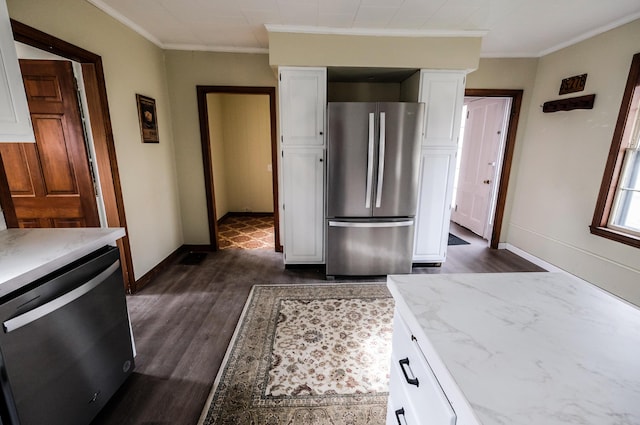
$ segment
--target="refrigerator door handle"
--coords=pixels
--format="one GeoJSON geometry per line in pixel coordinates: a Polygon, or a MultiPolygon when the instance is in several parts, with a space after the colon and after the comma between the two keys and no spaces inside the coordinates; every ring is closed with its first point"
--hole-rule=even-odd
{"type": "Polygon", "coordinates": [[[383,182],[385,159],[385,152],[386,116],[385,112],[380,112],[380,127],[379,146],[378,169],[378,174],[376,190],[376,203],[375,207],[380,209],[381,205],[382,195],[383,182]]]}
{"type": "Polygon", "coordinates": [[[329,221],[328,223],[329,227],[336,227],[359,228],[382,228],[403,227],[410,226],[414,224],[414,220],[405,220],[401,221],[374,222],[357,222],[335,221],[329,221]]]}
{"type": "Polygon", "coordinates": [[[373,157],[374,153],[375,123],[375,113],[369,113],[368,141],[368,149],[367,172],[366,188],[365,201],[365,208],[371,208],[371,188],[373,176],[373,157]]]}

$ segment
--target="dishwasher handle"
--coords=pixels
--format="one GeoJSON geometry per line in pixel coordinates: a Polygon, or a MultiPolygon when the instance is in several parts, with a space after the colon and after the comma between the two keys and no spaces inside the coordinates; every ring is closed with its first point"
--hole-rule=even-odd
{"type": "Polygon", "coordinates": [[[95,288],[103,282],[120,267],[120,260],[116,261],[96,276],[80,286],[67,293],[23,314],[17,316],[4,322],[3,326],[5,333],[9,333],[27,325],[61,308],[74,301],[95,288]]]}

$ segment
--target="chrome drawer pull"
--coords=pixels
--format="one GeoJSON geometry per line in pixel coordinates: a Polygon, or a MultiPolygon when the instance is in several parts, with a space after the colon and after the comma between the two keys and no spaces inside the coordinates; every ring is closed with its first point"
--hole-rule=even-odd
{"type": "MultiPolygon", "coordinates": [[[[397,410],[396,409],[395,414],[396,418],[398,423],[398,425],[402,425],[400,418],[401,414],[404,418],[405,416],[405,413],[404,408],[401,408],[397,410]]],[[[404,422],[406,425],[406,418],[405,418],[404,422]]]]}
{"type": "Polygon", "coordinates": [[[407,382],[408,383],[417,387],[419,386],[419,382],[417,377],[412,379],[411,377],[410,379],[406,371],[405,366],[409,367],[410,363],[408,358],[404,358],[406,359],[399,360],[399,363],[402,371],[407,382]]]}

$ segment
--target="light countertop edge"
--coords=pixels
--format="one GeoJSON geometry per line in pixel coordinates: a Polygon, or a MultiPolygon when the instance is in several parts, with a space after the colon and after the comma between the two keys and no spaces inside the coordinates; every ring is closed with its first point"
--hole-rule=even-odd
{"type": "Polygon", "coordinates": [[[115,245],[115,241],[125,236],[125,228],[69,228],[67,229],[6,229],[0,231],[0,296],[4,296],[41,277],[106,245],[115,245]]]}
{"type": "Polygon", "coordinates": [[[640,310],[590,283],[573,279],[564,273],[481,273],[389,276],[387,285],[394,298],[398,312],[418,339],[418,343],[458,416],[458,425],[491,425],[576,424],[604,425],[640,423],[640,365],[637,361],[637,348],[640,344],[640,310]]]}
{"type": "Polygon", "coordinates": [[[387,281],[387,287],[389,291],[394,299],[396,311],[402,318],[408,326],[418,343],[434,374],[452,406],[456,415],[456,425],[482,425],[474,413],[472,408],[438,353],[430,342],[422,326],[418,321],[394,282],[391,277],[387,281]]]}

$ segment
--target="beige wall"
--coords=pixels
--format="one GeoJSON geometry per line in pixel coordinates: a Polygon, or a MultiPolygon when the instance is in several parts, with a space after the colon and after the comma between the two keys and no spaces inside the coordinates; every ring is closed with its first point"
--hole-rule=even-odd
{"type": "Polygon", "coordinates": [[[229,211],[238,212],[273,212],[273,190],[272,186],[270,112],[269,95],[225,94],[223,98],[223,112],[225,151],[227,195],[229,211]]]}
{"type": "Polygon", "coordinates": [[[522,148],[527,128],[527,122],[537,67],[538,59],[530,58],[523,59],[519,58],[482,58],[477,71],[467,74],[466,88],[473,89],[512,89],[523,90],[523,97],[517,131],[516,140],[511,172],[508,187],[508,192],[500,238],[500,242],[507,242],[510,217],[516,185],[519,164],[521,160],[522,148]]]}
{"type": "Polygon", "coordinates": [[[145,39],[83,0],[8,0],[8,9],[12,18],[97,54],[102,58],[119,170],[121,180],[135,275],[138,279],[183,243],[172,131],[172,123],[164,61],[163,51],[145,39]],[[160,140],[160,144],[141,144],[135,93],[142,94],[156,99],[160,140]]]}
{"type": "Polygon", "coordinates": [[[268,62],[268,54],[244,54],[178,51],[166,51],[166,65],[176,149],[175,160],[177,165],[180,202],[182,206],[182,222],[185,244],[209,244],[209,237],[200,136],[199,129],[196,86],[200,85],[276,87],[277,83],[276,76],[268,62]]]}
{"type": "Polygon", "coordinates": [[[481,37],[402,37],[296,33],[278,32],[269,32],[269,59],[272,66],[346,66],[369,67],[392,67],[471,70],[477,68],[481,44],[481,37]]]}
{"type": "Polygon", "coordinates": [[[635,303],[640,305],[640,267],[638,249],[590,234],[589,229],[632,57],[639,50],[640,19],[552,54],[540,58],[528,113],[526,129],[522,142],[512,209],[508,225],[508,242],[515,246],[635,303]],[[539,106],[546,101],[592,93],[596,94],[594,109],[551,113],[543,113],[539,106]],[[583,73],[588,73],[585,92],[562,96],[558,95],[561,79],[583,73]]]}
{"type": "Polygon", "coordinates": [[[356,82],[351,83],[337,82],[329,82],[327,86],[327,100],[331,102],[354,102],[358,101],[363,102],[388,101],[400,101],[401,83],[378,83],[356,82]]]}
{"type": "Polygon", "coordinates": [[[217,220],[229,212],[273,212],[273,197],[271,163],[270,103],[268,95],[232,94],[210,93],[207,97],[209,108],[209,121],[211,140],[215,198],[217,220]]]}

